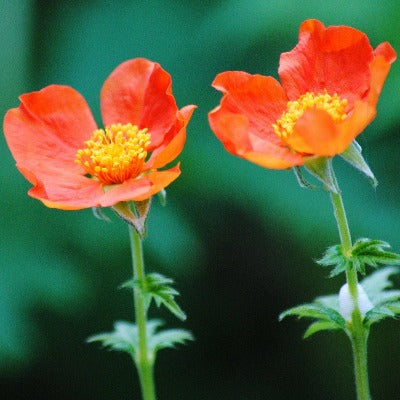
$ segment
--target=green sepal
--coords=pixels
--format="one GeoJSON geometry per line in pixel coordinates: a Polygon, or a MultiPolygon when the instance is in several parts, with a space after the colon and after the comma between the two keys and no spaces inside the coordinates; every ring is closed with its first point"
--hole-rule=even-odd
{"type": "Polygon", "coordinates": [[[298,183],[300,187],[307,189],[311,189],[315,190],[316,188],[316,186],[310,183],[306,180],[300,167],[298,166],[296,166],[292,168],[298,183]]]}
{"type": "Polygon", "coordinates": [[[360,145],[354,140],[351,145],[343,152],[340,155],[343,159],[365,175],[370,181],[373,187],[377,187],[378,183],[373,173],[368,165],[362,155],[362,149],[360,145]]]}
{"type": "Polygon", "coordinates": [[[151,197],[143,201],[120,202],[112,206],[113,211],[125,222],[134,227],[137,232],[142,239],[144,238],[146,231],[146,222],[150,208],[151,204],[151,197]]]}
{"type": "Polygon", "coordinates": [[[186,315],[179,306],[175,300],[175,296],[179,296],[179,292],[170,286],[173,282],[173,280],[158,273],[150,273],[144,278],[143,282],[137,279],[127,281],[120,287],[127,288],[133,288],[137,287],[141,290],[145,300],[146,306],[149,307],[152,299],[153,299],[158,307],[162,304],[166,307],[178,318],[183,321],[186,319],[186,315]]]}
{"type": "Polygon", "coordinates": [[[100,207],[92,207],[92,210],[93,214],[97,219],[102,220],[109,223],[111,222],[110,218],[106,215],[104,213],[102,208],[100,207]]]}
{"type": "MultiPolygon", "coordinates": [[[[88,343],[99,342],[106,348],[116,351],[126,352],[135,360],[139,348],[138,341],[138,330],[136,324],[125,321],[118,321],[114,323],[114,330],[111,332],[97,334],[92,336],[87,339],[88,343]]],[[[149,320],[146,325],[147,329],[147,336],[148,350],[150,354],[150,360],[154,362],[157,351],[164,348],[174,348],[179,344],[184,344],[188,341],[195,340],[189,331],[182,329],[173,329],[156,332],[164,323],[160,320],[149,320]]]]}
{"type": "Polygon", "coordinates": [[[304,163],[304,167],[316,178],[323,183],[325,189],[331,192],[336,194],[340,192],[332,169],[332,159],[327,157],[313,157],[304,163]]]}
{"type": "Polygon", "coordinates": [[[163,189],[161,191],[157,193],[160,203],[163,207],[166,206],[166,191],[167,190],[163,189]]]}

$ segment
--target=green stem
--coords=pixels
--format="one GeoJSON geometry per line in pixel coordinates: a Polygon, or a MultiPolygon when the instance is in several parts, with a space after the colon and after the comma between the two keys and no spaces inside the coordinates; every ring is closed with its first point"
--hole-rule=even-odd
{"type": "MultiPolygon", "coordinates": [[[[147,337],[147,311],[144,299],[143,292],[139,287],[135,286],[134,291],[134,301],[136,322],[138,329],[138,349],[136,353],[135,361],[138,371],[142,392],[143,400],[156,400],[153,369],[154,365],[154,359],[148,348],[147,337]]],[[[132,259],[133,265],[133,273],[134,279],[141,282],[141,287],[145,287],[145,277],[143,256],[142,241],[136,230],[131,226],[129,226],[132,259]]]]}
{"type": "MultiPolygon", "coordinates": [[[[354,310],[352,314],[352,318],[348,325],[352,347],[357,395],[357,400],[370,400],[367,359],[367,349],[368,329],[363,324],[362,317],[358,305],[358,284],[357,271],[349,263],[346,270],[346,277],[349,290],[353,300],[354,310]]],[[[340,192],[336,193],[330,192],[331,199],[342,245],[342,251],[345,256],[350,256],[352,245],[350,232],[344,207],[342,198],[340,192]]],[[[336,183],[336,179],[333,174],[336,183]]]]}

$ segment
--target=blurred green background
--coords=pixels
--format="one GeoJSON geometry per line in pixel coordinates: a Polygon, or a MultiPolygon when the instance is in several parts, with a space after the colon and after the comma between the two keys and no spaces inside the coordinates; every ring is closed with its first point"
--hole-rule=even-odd
{"type": "MultiPolygon", "coordinates": [[[[344,334],[322,333],[309,340],[300,339],[307,322],[277,321],[278,312],[321,295],[338,291],[344,277],[331,279],[314,262],[328,246],[339,242],[328,195],[321,190],[309,191],[299,188],[291,171],[268,171],[227,154],[208,127],[207,114],[219,101],[220,95],[209,86],[216,74],[228,69],[276,76],[280,53],[294,48],[300,23],[306,18],[318,18],[327,25],[351,25],[367,33],[374,47],[386,39],[400,51],[400,3],[395,1],[267,1],[244,0],[58,1],[0,0],[0,112],[18,105],[18,95],[55,83],[71,85],[85,96],[100,124],[99,91],[107,75],[122,61],[141,56],[158,62],[173,76],[173,88],[178,105],[195,104],[199,105],[189,125],[187,144],[181,157],[183,175],[168,188],[168,203],[164,209],[155,201],[151,212],[145,248],[147,270],[160,272],[174,278],[181,293],[180,304],[190,317],[183,324],[162,310],[151,309],[151,316],[165,318],[169,327],[185,327],[193,332],[197,341],[176,351],[165,350],[158,355],[156,374],[159,399],[223,400],[282,399],[353,399],[354,394],[350,346],[344,334]]],[[[25,194],[30,186],[16,169],[2,135],[0,139],[1,164],[0,253],[0,389],[2,399],[139,399],[138,381],[127,355],[107,352],[84,342],[90,334],[110,330],[115,319],[131,319],[133,312],[130,293],[116,288],[129,277],[131,269],[127,227],[113,217],[111,225],[93,218],[90,210],[70,212],[49,209],[25,194]]],[[[379,102],[377,118],[359,138],[364,154],[380,183],[375,191],[361,175],[337,159],[335,164],[354,238],[368,237],[386,240],[399,252],[400,225],[400,109],[399,94],[400,62],[393,66],[379,102]]],[[[369,365],[373,398],[380,399],[400,399],[400,324],[394,320],[374,326],[370,339],[369,365]]]]}

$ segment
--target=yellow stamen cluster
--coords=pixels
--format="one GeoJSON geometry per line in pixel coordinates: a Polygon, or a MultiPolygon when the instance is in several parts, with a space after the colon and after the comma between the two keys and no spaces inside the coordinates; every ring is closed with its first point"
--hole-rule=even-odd
{"type": "Polygon", "coordinates": [[[96,177],[105,184],[116,184],[121,183],[130,178],[136,177],[141,171],[147,155],[147,149],[150,143],[150,134],[147,133],[147,128],[139,130],[137,126],[130,124],[113,124],[105,128],[94,131],[92,137],[84,143],[84,148],[77,151],[75,162],[83,167],[91,176],[96,177]]]}
{"type": "Polygon", "coordinates": [[[332,96],[328,94],[325,89],[323,94],[320,93],[316,94],[308,92],[301,96],[295,101],[289,101],[287,104],[287,109],[276,123],[272,125],[276,135],[283,139],[286,138],[292,134],[294,126],[299,118],[303,115],[306,110],[314,107],[321,110],[328,112],[335,122],[339,122],[345,119],[346,117],[345,109],[347,105],[347,99],[341,99],[336,93],[332,96]]]}

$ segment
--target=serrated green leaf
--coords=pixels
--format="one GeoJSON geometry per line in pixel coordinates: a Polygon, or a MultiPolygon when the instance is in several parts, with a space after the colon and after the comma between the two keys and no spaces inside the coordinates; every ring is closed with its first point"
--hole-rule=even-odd
{"type": "Polygon", "coordinates": [[[154,299],[158,307],[162,304],[168,308],[176,317],[182,320],[187,319],[185,314],[174,299],[175,296],[179,295],[178,291],[168,285],[173,284],[173,280],[162,275],[154,273],[147,276],[147,293],[151,295],[154,299]]]}
{"type": "Polygon", "coordinates": [[[340,245],[333,245],[335,246],[330,246],[325,252],[323,257],[317,261],[318,264],[324,266],[333,266],[343,262],[344,257],[342,253],[342,246],[340,245]]]}
{"type": "Polygon", "coordinates": [[[168,330],[162,331],[153,335],[149,340],[149,347],[153,349],[155,353],[156,352],[161,349],[166,348],[175,348],[179,344],[184,344],[188,341],[194,340],[193,335],[189,331],[182,329],[170,329],[168,330]]]}
{"type": "Polygon", "coordinates": [[[178,291],[170,286],[173,282],[173,280],[158,273],[152,273],[147,275],[143,281],[137,280],[138,279],[129,280],[121,285],[122,288],[138,288],[142,291],[147,307],[150,305],[151,299],[153,299],[158,307],[162,304],[166,307],[178,318],[182,320],[186,320],[186,315],[175,300],[175,296],[179,295],[178,291]]]}
{"type": "Polygon", "coordinates": [[[370,326],[375,323],[387,318],[394,318],[396,315],[389,307],[385,306],[377,306],[367,312],[363,321],[366,326],[370,326]]]}
{"type": "Polygon", "coordinates": [[[136,325],[125,321],[118,321],[114,323],[114,331],[110,332],[102,333],[94,335],[88,338],[86,341],[90,343],[95,342],[101,342],[103,346],[111,350],[120,351],[126,352],[132,356],[133,356],[138,346],[138,331],[136,325]]]}
{"type": "Polygon", "coordinates": [[[338,275],[346,270],[350,261],[350,260],[343,255],[342,249],[342,245],[335,245],[328,248],[325,253],[323,257],[317,261],[318,264],[324,267],[334,266],[335,268],[331,271],[329,277],[333,277],[338,275]]]}
{"type": "Polygon", "coordinates": [[[376,248],[378,247],[382,249],[385,248],[390,248],[390,246],[388,243],[381,240],[364,238],[359,238],[354,244],[352,250],[352,254],[360,254],[367,250],[371,248],[376,248]]]}
{"type": "Polygon", "coordinates": [[[281,320],[288,316],[296,316],[299,318],[312,318],[326,321],[330,321],[335,324],[340,328],[344,329],[346,324],[344,318],[337,311],[333,309],[320,304],[312,303],[304,304],[287,310],[280,314],[279,319],[281,320]]]}
{"type": "Polygon", "coordinates": [[[321,296],[317,297],[314,301],[314,303],[320,304],[328,308],[334,309],[335,311],[340,312],[339,305],[338,295],[336,294],[332,294],[334,295],[329,295],[321,296]]]}
{"type": "Polygon", "coordinates": [[[393,286],[392,282],[389,280],[389,276],[394,274],[399,273],[399,269],[395,267],[387,267],[379,270],[375,271],[369,276],[363,279],[361,283],[369,298],[373,304],[377,304],[385,289],[393,286]]]}
{"type": "MultiPolygon", "coordinates": [[[[90,343],[95,342],[101,342],[102,346],[112,350],[125,352],[131,355],[135,360],[135,354],[138,350],[138,330],[136,324],[124,321],[118,321],[114,323],[114,331],[91,336],[86,341],[90,343]]],[[[157,332],[157,331],[163,324],[162,320],[155,319],[147,321],[147,335],[148,349],[154,360],[157,351],[163,348],[173,348],[178,344],[184,344],[188,341],[194,339],[191,333],[183,329],[173,329],[157,332]]]]}
{"type": "Polygon", "coordinates": [[[312,323],[305,332],[303,336],[304,339],[308,338],[314,334],[320,331],[327,330],[341,330],[342,328],[338,326],[335,322],[327,321],[317,321],[313,323],[312,323]]]}
{"type": "Polygon", "coordinates": [[[381,264],[384,265],[400,265],[400,255],[384,250],[391,247],[389,244],[380,240],[374,240],[363,238],[356,241],[352,249],[351,258],[354,267],[363,274],[365,274],[365,267],[368,266],[376,268],[381,264]]]}
{"type": "Polygon", "coordinates": [[[335,268],[330,271],[329,277],[331,278],[336,276],[340,274],[341,273],[346,271],[347,267],[350,263],[348,262],[344,262],[339,264],[335,266],[335,268]]]}
{"type": "Polygon", "coordinates": [[[375,302],[376,305],[380,305],[386,303],[391,303],[396,301],[400,299],[400,290],[384,290],[378,295],[374,298],[375,302]]]}
{"type": "Polygon", "coordinates": [[[393,302],[391,303],[386,303],[385,306],[387,308],[395,314],[396,314],[396,316],[400,314],[400,302],[393,302]]]}

